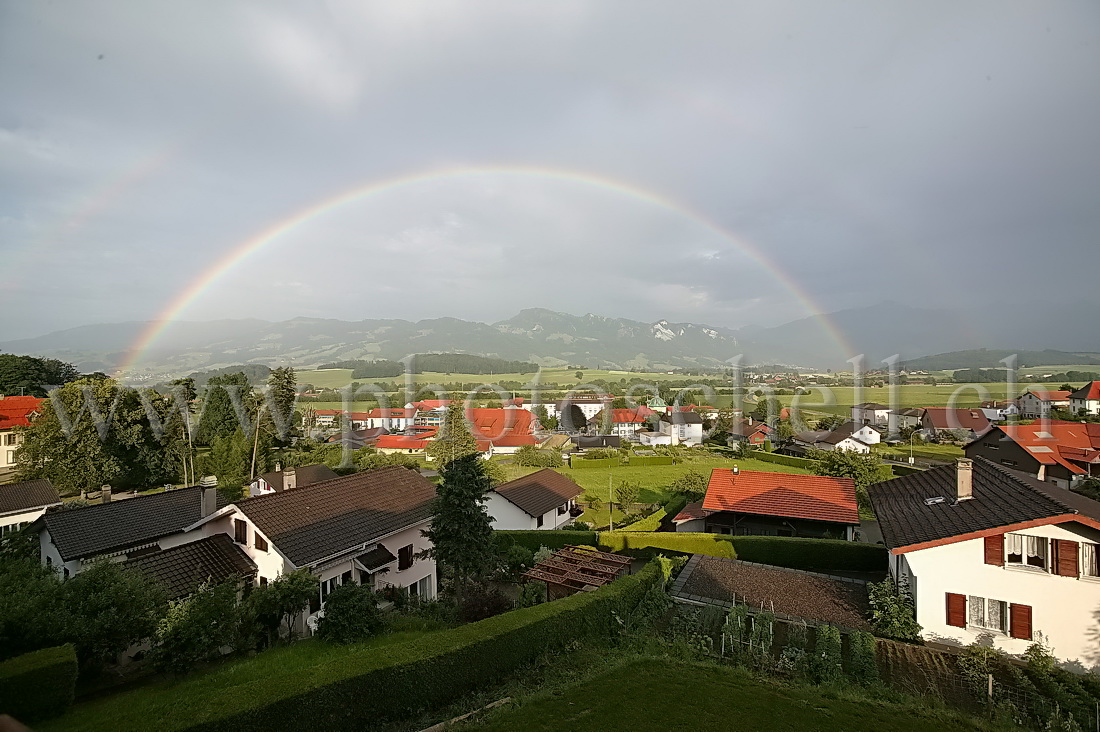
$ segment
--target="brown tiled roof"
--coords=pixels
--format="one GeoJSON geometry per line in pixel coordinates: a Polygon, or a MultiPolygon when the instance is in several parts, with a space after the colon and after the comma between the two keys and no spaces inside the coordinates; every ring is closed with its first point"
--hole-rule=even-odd
{"type": "MultiPolygon", "coordinates": [[[[201,500],[202,488],[195,486],[75,509],[48,511],[42,519],[64,561],[117,551],[151,542],[168,535],[176,533],[201,520],[201,500]]],[[[227,503],[219,492],[217,499],[217,508],[227,503]]]]}
{"type": "Polygon", "coordinates": [[[226,534],[218,534],[169,549],[129,560],[123,566],[141,571],[162,585],[169,599],[178,599],[188,595],[204,582],[217,583],[235,577],[245,578],[254,576],[257,568],[244,551],[226,534]]]}
{"type": "MultiPolygon", "coordinates": [[[[296,476],[295,481],[296,487],[300,488],[324,481],[339,477],[331,468],[322,463],[295,468],[296,476]]],[[[277,492],[282,491],[285,472],[285,471],[275,471],[261,474],[261,478],[266,482],[277,492]]]]}
{"type": "Polygon", "coordinates": [[[430,505],[435,496],[435,486],[416,472],[399,465],[337,478],[312,485],[309,490],[292,490],[244,499],[235,504],[290,561],[299,567],[372,543],[384,536],[416,525],[430,518],[430,505]]]}
{"type": "Polygon", "coordinates": [[[498,486],[493,490],[529,515],[537,517],[563,505],[583,493],[583,489],[575,482],[552,469],[547,468],[498,486]]]}
{"type": "Polygon", "coordinates": [[[4,485],[0,485],[0,515],[28,510],[53,505],[60,503],[60,499],[55,489],[50,481],[42,479],[28,481],[4,485]]]}
{"type": "Polygon", "coordinates": [[[951,464],[872,485],[868,492],[887,547],[893,549],[929,542],[935,542],[1019,523],[1069,515],[1079,515],[1088,520],[1100,521],[1100,503],[1041,481],[1029,475],[1004,468],[982,458],[975,458],[973,464],[971,500],[956,501],[956,467],[951,464]],[[925,500],[938,497],[945,500],[928,505],[925,500]]]}

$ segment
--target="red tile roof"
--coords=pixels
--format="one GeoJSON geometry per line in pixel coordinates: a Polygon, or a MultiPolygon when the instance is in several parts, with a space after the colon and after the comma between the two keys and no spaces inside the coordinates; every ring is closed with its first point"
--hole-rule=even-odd
{"type": "MultiPolygon", "coordinates": [[[[649,417],[657,413],[643,404],[635,409],[612,409],[612,424],[642,424],[647,422],[649,417]]],[[[604,410],[600,410],[589,422],[601,422],[604,418],[604,410]]]]}
{"type": "Polygon", "coordinates": [[[27,396],[0,397],[0,429],[10,429],[20,426],[30,426],[30,416],[39,410],[45,399],[27,396]]]}
{"type": "Polygon", "coordinates": [[[924,410],[926,418],[936,430],[969,429],[980,435],[988,431],[991,425],[988,419],[980,409],[955,409],[940,407],[928,407],[924,410]]]}
{"type": "Polygon", "coordinates": [[[1092,381],[1072,393],[1070,398],[1085,400],[1100,400],[1100,381],[1092,381]]]}
{"type": "Polygon", "coordinates": [[[1026,425],[1006,425],[999,428],[1011,439],[1022,447],[1041,464],[1059,464],[1076,474],[1082,474],[1088,471],[1068,461],[1085,462],[1093,462],[1100,457],[1100,424],[1092,423],[1083,423],[1049,420],[1026,425]]]}
{"type": "Polygon", "coordinates": [[[732,511],[759,515],[787,517],[852,524],[859,523],[855,486],[851,479],[818,476],[746,471],[735,474],[731,469],[713,469],[703,503],[703,509],[707,511],[732,511]]]}
{"type": "Polygon", "coordinates": [[[1070,398],[1071,392],[1060,390],[1031,390],[1030,393],[1039,400],[1046,401],[1065,401],[1070,398]]]}
{"type": "Polygon", "coordinates": [[[678,524],[683,522],[705,518],[707,514],[703,509],[703,501],[688,503],[673,519],[673,523],[678,524]]]}
{"type": "Polygon", "coordinates": [[[372,419],[393,418],[404,418],[409,416],[404,408],[391,408],[387,409],[381,408],[376,408],[371,410],[366,414],[366,418],[372,419]]]}

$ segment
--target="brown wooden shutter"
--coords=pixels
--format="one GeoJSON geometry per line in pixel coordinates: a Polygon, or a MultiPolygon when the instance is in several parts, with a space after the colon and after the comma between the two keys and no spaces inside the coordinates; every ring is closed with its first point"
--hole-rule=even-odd
{"type": "Polygon", "coordinates": [[[1009,609],[1010,623],[1010,636],[1014,638],[1031,640],[1032,636],[1032,607],[1027,605],[1011,604],[1009,609]]]}
{"type": "Polygon", "coordinates": [[[946,593],[946,604],[947,624],[956,627],[966,627],[966,596],[952,593],[946,593]]]}
{"type": "Polygon", "coordinates": [[[1004,566],[1004,548],[1005,538],[1004,534],[995,534],[997,535],[986,536],[984,540],[984,560],[985,564],[991,565],[1004,566]]]}
{"type": "Polygon", "coordinates": [[[1069,540],[1054,540],[1054,554],[1055,558],[1054,565],[1055,573],[1061,576],[1078,577],[1078,564],[1079,546],[1077,542],[1069,540]]]}

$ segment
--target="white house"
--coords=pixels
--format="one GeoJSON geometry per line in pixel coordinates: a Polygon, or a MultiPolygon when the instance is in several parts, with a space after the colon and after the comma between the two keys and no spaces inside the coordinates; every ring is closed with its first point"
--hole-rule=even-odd
{"type": "Polygon", "coordinates": [[[1100,669],[1100,635],[1095,630],[1097,609],[1100,605],[1100,567],[1098,563],[1100,536],[1100,503],[983,460],[962,459],[953,464],[873,485],[868,491],[888,550],[890,574],[909,585],[924,639],[956,645],[985,641],[1010,654],[1022,654],[1033,641],[1044,642],[1064,666],[1080,670],[1100,669]]]}
{"type": "Polygon", "coordinates": [[[1019,415],[1020,410],[1015,400],[995,400],[983,402],[980,407],[981,411],[990,422],[998,422],[1005,421],[1011,417],[1019,415]]]}
{"type": "Polygon", "coordinates": [[[1073,414],[1085,413],[1091,415],[1095,415],[1100,414],[1100,382],[1096,381],[1092,381],[1070,394],[1069,399],[1069,408],[1073,414]]]}
{"type": "Polygon", "coordinates": [[[318,596],[312,601],[306,623],[312,628],[329,593],[338,586],[352,581],[381,590],[388,586],[402,588],[412,596],[430,600],[437,596],[436,561],[419,556],[431,543],[421,534],[430,524],[430,506],[436,487],[416,472],[396,466],[331,479],[302,488],[248,498],[226,506],[187,527],[186,531],[201,531],[204,535],[229,534],[257,567],[257,582],[261,585],[289,571],[306,568],[319,580],[318,596]]]}
{"type": "Polygon", "coordinates": [[[847,422],[833,430],[826,432],[816,431],[799,433],[795,437],[795,441],[812,448],[824,451],[840,451],[866,454],[870,452],[870,445],[876,444],[881,441],[881,434],[872,425],[853,422],[847,422]]]}
{"type": "Polygon", "coordinates": [[[692,446],[701,444],[703,440],[703,421],[701,415],[694,411],[674,411],[660,419],[660,431],[671,436],[671,444],[681,444],[692,446]]]}
{"type": "Polygon", "coordinates": [[[576,405],[584,415],[585,420],[590,420],[611,403],[613,397],[605,394],[601,395],[579,394],[558,402],[546,405],[549,415],[560,419],[563,411],[570,405],[576,405]]]}
{"type": "Polygon", "coordinates": [[[415,409],[393,408],[375,408],[366,413],[364,424],[367,429],[383,428],[392,431],[401,431],[412,425],[415,417],[415,409]]]}
{"type": "Polygon", "coordinates": [[[1054,391],[1027,391],[1017,399],[1021,416],[1026,419],[1043,418],[1050,417],[1051,409],[1056,408],[1070,409],[1071,392],[1055,389],[1054,391]]]}
{"type": "Polygon", "coordinates": [[[590,428],[595,431],[608,434],[622,438],[632,438],[640,430],[646,429],[650,422],[650,417],[655,417],[655,413],[647,407],[639,406],[634,409],[618,409],[602,410],[588,420],[590,428]]]}
{"type": "Polygon", "coordinates": [[[7,533],[21,529],[42,516],[48,508],[61,505],[61,500],[49,480],[39,479],[24,482],[0,485],[0,538],[7,533]]]}
{"type": "Polygon", "coordinates": [[[882,425],[887,425],[892,409],[888,406],[872,402],[868,402],[853,406],[851,409],[851,420],[859,424],[882,425]]]}
{"type": "Polygon", "coordinates": [[[491,491],[486,505],[493,522],[493,530],[509,530],[556,529],[572,520],[582,512],[576,508],[575,499],[583,493],[583,489],[569,478],[551,469],[547,468],[498,486],[491,491]]]}

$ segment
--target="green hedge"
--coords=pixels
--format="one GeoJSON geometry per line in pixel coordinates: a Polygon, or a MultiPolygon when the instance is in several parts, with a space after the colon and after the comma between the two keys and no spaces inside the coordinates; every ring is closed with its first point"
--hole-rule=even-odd
{"type": "Polygon", "coordinates": [[[674,461],[672,456],[664,456],[656,455],[654,456],[631,456],[629,460],[629,466],[635,466],[673,465],[674,461]]]}
{"type": "Polygon", "coordinates": [[[72,703],[78,669],[75,651],[71,644],[31,652],[0,663],[0,711],[26,723],[38,721],[64,713],[72,703]]]}
{"type": "Polygon", "coordinates": [[[685,507],[688,501],[686,496],[680,495],[673,498],[663,507],[649,516],[638,521],[623,527],[623,531],[643,532],[644,531],[657,531],[666,516],[675,516],[685,507]]]}
{"type": "Polygon", "coordinates": [[[812,469],[817,461],[807,458],[802,458],[757,450],[753,450],[751,454],[751,458],[757,460],[794,467],[799,467],[807,469],[812,469]]]}
{"type": "Polygon", "coordinates": [[[756,536],[732,536],[732,543],[740,560],[813,571],[856,571],[860,572],[887,571],[887,551],[883,546],[829,539],[756,536]]]}
{"type": "Polygon", "coordinates": [[[736,553],[729,537],[716,534],[702,533],[647,532],[600,532],[598,545],[600,549],[643,558],[662,553],[691,554],[701,554],[718,557],[735,558],[736,553]]]}
{"type": "Polygon", "coordinates": [[[494,535],[498,544],[503,548],[513,544],[517,544],[533,552],[537,552],[543,546],[555,551],[567,545],[596,545],[598,537],[597,533],[593,531],[530,530],[513,530],[511,531],[495,531],[494,535]]]}
{"type": "MultiPolygon", "coordinates": [[[[668,580],[668,564],[654,562],[637,574],[623,578],[595,592],[579,593],[561,600],[514,611],[450,630],[441,631],[401,644],[367,650],[350,664],[320,664],[298,673],[275,676],[247,691],[230,686],[183,713],[177,695],[163,700],[156,709],[132,710],[126,722],[111,713],[110,705],[101,705],[78,720],[75,714],[63,721],[78,729],[126,730],[140,718],[145,726],[154,721],[163,732],[182,730],[201,732],[295,731],[303,729],[357,730],[417,714],[421,710],[437,708],[511,674],[547,651],[579,639],[611,639],[621,630],[620,619],[626,619],[658,585],[668,580]]],[[[111,700],[123,706],[129,700],[118,696],[111,700]]]]}
{"type": "Polygon", "coordinates": [[[610,458],[603,458],[599,459],[572,459],[569,466],[576,469],[601,468],[608,468],[620,466],[622,460],[610,458]]]}
{"type": "Polygon", "coordinates": [[[909,475],[914,473],[923,472],[921,468],[905,465],[890,465],[891,468],[895,476],[899,477],[909,475]]]}

